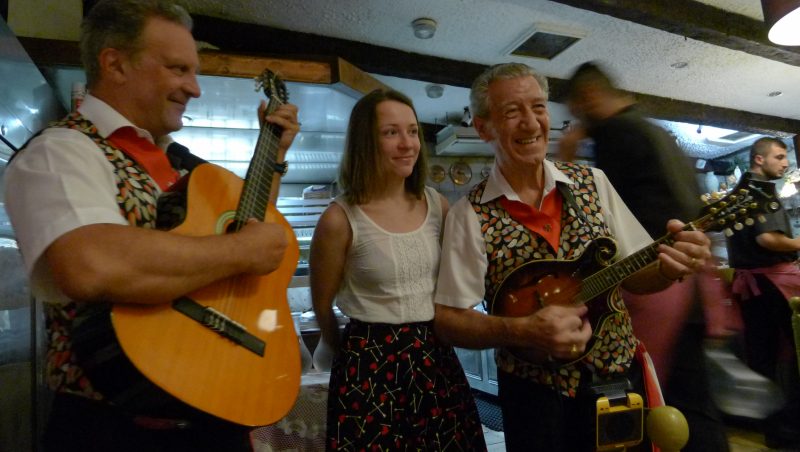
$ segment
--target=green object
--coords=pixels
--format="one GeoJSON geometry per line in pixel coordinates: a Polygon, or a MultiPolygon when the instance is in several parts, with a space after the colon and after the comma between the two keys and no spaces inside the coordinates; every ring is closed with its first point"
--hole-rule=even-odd
{"type": "Polygon", "coordinates": [[[799,372],[800,370],[800,297],[796,296],[790,298],[789,303],[792,310],[792,325],[794,334],[795,350],[797,354],[798,360],[799,372]]]}
{"type": "Polygon", "coordinates": [[[676,408],[669,406],[660,406],[650,410],[647,417],[646,422],[647,433],[651,441],[664,452],[680,451],[688,441],[689,435],[689,429],[688,424],[683,414],[676,408]]]}

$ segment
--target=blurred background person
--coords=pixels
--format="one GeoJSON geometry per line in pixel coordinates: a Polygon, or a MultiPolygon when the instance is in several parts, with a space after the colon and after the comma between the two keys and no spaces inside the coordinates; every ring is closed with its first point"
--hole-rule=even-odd
{"type": "MultiPolygon", "coordinates": [[[[783,209],[777,212],[764,214],[765,222],[757,222],[728,238],[728,250],[730,265],[735,271],[732,292],[739,305],[744,325],[744,358],[749,367],[773,381],[781,388],[786,399],[784,407],[767,417],[762,424],[766,446],[774,448],[800,448],[800,381],[794,337],[791,324],[791,309],[787,301],[792,296],[800,294],[800,273],[796,262],[800,248],[800,238],[794,238],[787,212],[783,209]]],[[[787,147],[781,140],[769,136],[758,140],[751,146],[750,167],[747,176],[757,180],[779,180],[788,168],[787,147]]]]}
{"type": "Polygon", "coordinates": [[[311,241],[310,276],[313,307],[321,329],[321,343],[314,355],[334,353],[329,390],[327,430],[327,449],[348,450],[397,450],[405,447],[417,450],[486,450],[482,427],[471,391],[453,348],[439,343],[433,332],[433,297],[439,265],[441,231],[448,208],[447,199],[426,185],[427,154],[419,121],[410,99],[396,91],[376,90],[359,100],[352,110],[339,177],[342,194],[323,212],[311,241]],[[333,311],[333,301],[350,320],[341,335],[333,311]]]}
{"type": "MultiPolygon", "coordinates": [[[[568,109],[580,122],[571,127],[560,144],[560,159],[573,160],[582,139],[592,139],[596,167],[603,169],[623,200],[654,240],[664,235],[663,226],[668,219],[675,218],[688,222],[699,216],[702,205],[694,170],[673,138],[664,130],[641,116],[632,96],[617,88],[607,73],[597,64],[589,62],[578,67],[567,84],[568,109]]],[[[728,451],[728,445],[720,413],[711,398],[703,348],[706,329],[701,304],[696,293],[696,279],[708,277],[699,272],[661,292],[643,295],[623,291],[623,297],[631,315],[635,334],[643,341],[654,362],[661,383],[666,404],[677,407],[689,422],[690,436],[684,451],[728,451]]]]}

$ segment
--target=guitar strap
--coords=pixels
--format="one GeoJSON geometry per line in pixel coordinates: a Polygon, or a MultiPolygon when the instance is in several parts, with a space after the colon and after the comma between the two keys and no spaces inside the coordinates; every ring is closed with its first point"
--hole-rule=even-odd
{"type": "MultiPolygon", "coordinates": [[[[558,183],[557,181],[556,186],[565,202],[568,209],[571,208],[575,213],[577,218],[579,218],[586,224],[587,228],[590,232],[591,238],[594,239],[605,236],[591,225],[593,224],[587,217],[584,211],[578,205],[575,199],[573,192],[568,184],[564,183],[558,183]]],[[[598,200],[598,205],[600,205],[602,200],[598,200]]]]}
{"type": "Polygon", "coordinates": [[[191,153],[191,151],[185,146],[177,142],[172,142],[167,146],[166,153],[172,167],[180,171],[190,172],[197,166],[204,163],[208,163],[207,161],[191,153]]]}

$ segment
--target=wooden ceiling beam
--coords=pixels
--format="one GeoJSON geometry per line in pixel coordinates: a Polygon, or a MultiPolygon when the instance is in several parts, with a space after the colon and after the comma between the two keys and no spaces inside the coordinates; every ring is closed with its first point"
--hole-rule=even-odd
{"type": "MultiPolygon", "coordinates": [[[[298,58],[277,57],[249,54],[241,54],[204,49],[199,52],[202,75],[212,75],[245,78],[253,78],[259,75],[267,68],[279,74],[284,81],[333,85],[335,88],[354,93],[367,93],[379,87],[389,88],[362,70],[341,58],[333,56],[321,56],[298,58]]],[[[40,67],[55,66],[81,67],[78,42],[26,37],[19,37],[19,41],[33,61],[40,67]]]]}
{"type": "Polygon", "coordinates": [[[635,0],[551,0],[557,3],[632,22],[717,46],[724,47],[795,66],[800,66],[800,48],[781,46],[771,43],[767,37],[767,28],[763,21],[723,10],[692,0],[647,1],[635,0]]]}
{"type": "MultiPolygon", "coordinates": [[[[486,65],[412,53],[365,43],[284,30],[258,25],[238,23],[205,16],[195,16],[195,36],[198,40],[205,41],[225,51],[256,53],[301,55],[308,54],[338,56],[367,72],[384,75],[469,88],[473,80],[485,69],[486,65]]],[[[643,94],[633,93],[640,102],[642,110],[653,118],[703,124],[749,132],[784,136],[800,132],[800,121],[796,120],[722,108],[691,102],[643,94]]],[[[549,77],[551,101],[564,103],[566,80],[549,77]]]]}
{"type": "MultiPolygon", "coordinates": [[[[365,72],[461,87],[470,87],[473,79],[485,69],[485,65],[411,53],[369,44],[230,21],[203,16],[194,16],[195,24],[194,34],[197,40],[211,44],[220,50],[200,52],[204,71],[214,69],[214,75],[223,75],[221,71],[233,72],[243,70],[226,67],[222,61],[245,61],[249,58],[271,58],[284,61],[327,62],[335,67],[330,83],[339,86],[340,81],[359,92],[365,93],[381,85],[365,72]],[[252,55],[269,55],[272,57],[260,57],[252,55]]],[[[637,98],[644,113],[653,118],[703,124],[749,132],[785,136],[800,132],[800,120],[789,119],[723,108],[685,101],[643,94],[633,93],[637,98]]],[[[18,38],[35,63],[40,66],[66,65],[80,66],[77,43],[33,38],[18,38]]],[[[550,100],[560,103],[565,102],[564,79],[550,78],[550,100]]],[[[293,76],[284,76],[286,80],[293,81],[293,76]]]]}

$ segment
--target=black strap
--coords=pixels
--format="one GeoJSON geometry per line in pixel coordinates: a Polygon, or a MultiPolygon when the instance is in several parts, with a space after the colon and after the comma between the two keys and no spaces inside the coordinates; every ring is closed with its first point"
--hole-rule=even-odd
{"type": "Polygon", "coordinates": [[[179,170],[185,170],[191,172],[196,167],[201,164],[208,163],[207,161],[191,153],[187,147],[177,142],[173,142],[168,145],[166,151],[168,159],[173,167],[179,170]]]}
{"type": "Polygon", "coordinates": [[[0,135],[0,141],[1,141],[12,150],[12,151],[15,155],[19,150],[19,149],[15,147],[12,143],[1,134],[0,135]]]}

